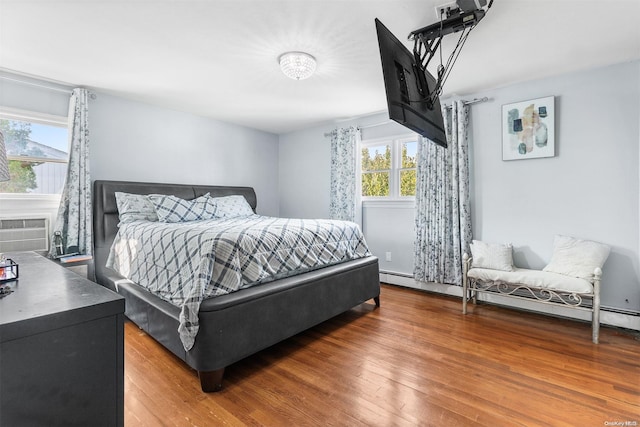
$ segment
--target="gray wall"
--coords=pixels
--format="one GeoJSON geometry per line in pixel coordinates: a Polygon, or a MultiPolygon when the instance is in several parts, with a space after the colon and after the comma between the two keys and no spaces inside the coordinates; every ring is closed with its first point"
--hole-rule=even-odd
{"type": "Polygon", "coordinates": [[[542,268],[550,259],[554,234],[564,234],[604,242],[613,248],[604,269],[602,295],[602,305],[640,311],[639,251],[638,240],[639,166],[640,62],[628,63],[536,81],[473,95],[490,97],[493,101],[472,106],[472,180],[472,219],[475,238],[495,242],[512,242],[515,250],[515,263],[522,267],[542,268]],[[556,158],[509,161],[501,161],[501,105],[549,95],[556,95],[556,158]]]}
{"type": "Polygon", "coordinates": [[[415,237],[414,219],[415,215],[415,202],[393,202],[386,206],[381,203],[366,204],[363,208],[363,231],[371,252],[379,258],[379,264],[381,272],[407,276],[412,276],[414,261],[414,249],[413,244],[415,237]]]}
{"type": "MultiPolygon", "coordinates": [[[[639,247],[639,218],[640,62],[636,61],[511,86],[464,96],[469,99],[487,96],[491,101],[471,106],[471,197],[474,238],[494,242],[513,242],[516,264],[521,267],[542,268],[550,260],[554,234],[564,234],[604,242],[613,248],[604,270],[602,296],[602,305],[640,312],[639,247]],[[502,161],[501,148],[501,105],[551,95],[556,96],[556,158],[502,161]]],[[[280,212],[286,216],[328,216],[329,164],[328,140],[322,134],[337,126],[360,125],[383,120],[385,114],[337,123],[280,136],[280,212]],[[289,160],[311,153],[307,166],[295,170],[289,160]]],[[[364,230],[373,253],[381,258],[381,269],[407,274],[412,274],[413,244],[413,217],[395,207],[381,208],[377,205],[363,211],[364,230]],[[386,251],[393,251],[392,262],[384,262],[386,251]],[[398,241],[398,236],[407,236],[404,242],[398,241]]],[[[363,130],[363,139],[376,137],[393,129],[389,125],[363,130]]]]}
{"type": "Polygon", "coordinates": [[[98,93],[96,99],[90,102],[91,179],[125,180],[176,183],[252,186],[256,189],[258,203],[257,212],[264,215],[278,215],[279,206],[278,183],[278,139],[276,135],[168,109],[98,93]]]}
{"type": "Polygon", "coordinates": [[[333,126],[326,125],[287,134],[280,135],[279,142],[279,166],[280,198],[279,212],[282,217],[312,218],[329,218],[329,200],[330,178],[329,172],[330,158],[330,145],[329,138],[324,138],[324,133],[330,131],[333,126]]]}

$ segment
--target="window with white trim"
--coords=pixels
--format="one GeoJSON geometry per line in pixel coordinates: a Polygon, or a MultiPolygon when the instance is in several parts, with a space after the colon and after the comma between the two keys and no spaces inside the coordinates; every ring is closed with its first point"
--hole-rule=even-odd
{"type": "Polygon", "coordinates": [[[0,182],[0,193],[41,195],[48,194],[60,194],[63,187],[68,165],[68,154],[67,150],[68,142],[66,117],[53,116],[36,113],[20,112],[19,114],[0,111],[0,131],[2,131],[9,162],[10,181],[0,182]]]}
{"type": "Polygon", "coordinates": [[[363,200],[405,199],[415,197],[417,136],[405,136],[403,137],[361,141],[361,179],[363,200]]]}

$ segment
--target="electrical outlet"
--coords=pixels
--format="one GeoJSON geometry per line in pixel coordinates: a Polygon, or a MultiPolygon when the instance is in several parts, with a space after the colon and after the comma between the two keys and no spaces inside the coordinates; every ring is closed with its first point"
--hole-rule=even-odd
{"type": "Polygon", "coordinates": [[[386,256],[385,258],[387,262],[391,262],[392,258],[391,257],[391,252],[386,252],[386,256]]]}
{"type": "Polygon", "coordinates": [[[453,9],[458,9],[457,1],[453,1],[451,2],[444,3],[435,7],[436,16],[438,20],[448,18],[450,11],[455,10],[453,9]]]}

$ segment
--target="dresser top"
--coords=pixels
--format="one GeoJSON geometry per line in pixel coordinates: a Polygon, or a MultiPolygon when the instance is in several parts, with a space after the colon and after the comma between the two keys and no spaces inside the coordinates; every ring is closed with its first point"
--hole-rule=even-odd
{"type": "Polygon", "coordinates": [[[2,284],[8,286],[14,291],[0,299],[0,342],[3,342],[108,316],[124,312],[124,299],[116,293],[100,285],[86,279],[34,252],[5,253],[5,255],[19,265],[19,279],[2,284]]]}

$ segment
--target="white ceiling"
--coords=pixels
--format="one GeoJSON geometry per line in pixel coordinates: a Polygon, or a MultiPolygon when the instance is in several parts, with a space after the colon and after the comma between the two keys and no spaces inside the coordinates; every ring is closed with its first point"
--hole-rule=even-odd
{"type": "MultiPolygon", "coordinates": [[[[386,104],[374,22],[377,17],[403,42],[410,31],[436,22],[435,6],[449,0],[283,0],[0,0],[0,68],[86,87],[99,91],[279,134],[317,124],[386,110],[386,104]],[[304,81],[289,80],[280,72],[277,59],[282,52],[296,50],[306,51],[318,59],[317,74],[304,81]]],[[[640,0],[495,0],[490,11],[470,36],[445,87],[443,95],[463,95],[528,80],[640,58],[640,0]]],[[[458,36],[445,37],[445,56],[458,36]]]]}

